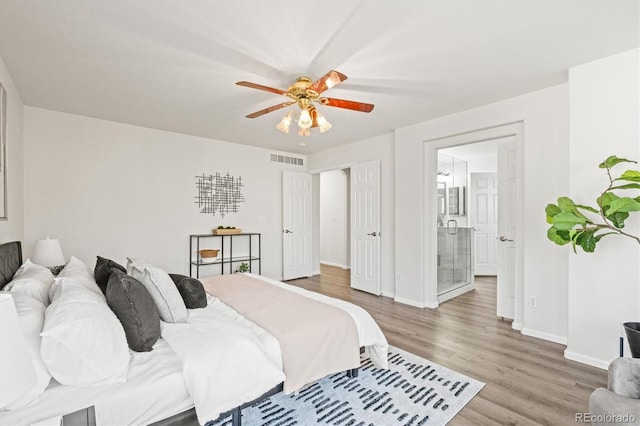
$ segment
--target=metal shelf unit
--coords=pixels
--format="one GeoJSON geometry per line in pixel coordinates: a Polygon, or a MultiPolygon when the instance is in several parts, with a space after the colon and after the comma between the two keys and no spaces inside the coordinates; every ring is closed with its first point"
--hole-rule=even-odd
{"type": "Polygon", "coordinates": [[[237,234],[222,235],[208,234],[194,234],[190,235],[190,266],[189,273],[192,278],[195,270],[195,278],[200,278],[200,268],[207,268],[217,270],[218,274],[233,273],[234,264],[244,262],[248,263],[249,267],[249,272],[253,272],[255,268],[253,264],[257,264],[258,274],[261,274],[261,233],[239,233],[237,234]],[[199,252],[201,248],[201,240],[214,239],[206,248],[219,248],[220,252],[219,256],[214,261],[208,262],[204,262],[200,259],[199,252]],[[234,238],[238,243],[237,239],[248,239],[248,254],[234,255],[234,238]],[[196,259],[192,258],[195,252],[196,259]],[[219,268],[212,267],[219,265],[219,268]]]}

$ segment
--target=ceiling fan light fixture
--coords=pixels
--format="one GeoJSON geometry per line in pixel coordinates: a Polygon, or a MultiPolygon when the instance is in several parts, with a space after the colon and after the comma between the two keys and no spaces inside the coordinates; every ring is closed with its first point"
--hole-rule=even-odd
{"type": "Polygon", "coordinates": [[[323,133],[329,130],[332,126],[321,113],[317,113],[316,119],[321,133],[323,133]]]}
{"type": "Polygon", "coordinates": [[[283,133],[288,134],[292,118],[292,113],[290,110],[283,118],[280,123],[276,126],[278,130],[282,131],[283,133]]]}
{"type": "Polygon", "coordinates": [[[298,122],[299,127],[303,129],[309,129],[312,125],[313,124],[311,116],[308,109],[302,109],[300,115],[298,122]]]}
{"type": "Polygon", "coordinates": [[[332,126],[316,109],[314,104],[368,113],[373,110],[375,105],[356,101],[323,97],[319,97],[322,93],[346,80],[347,76],[336,70],[331,70],[314,82],[308,77],[299,77],[287,90],[283,90],[246,81],[235,82],[237,85],[285,96],[288,100],[252,113],[245,117],[253,119],[274,111],[296,104],[300,109],[300,114],[296,118],[292,116],[293,112],[287,113],[276,127],[284,133],[289,133],[291,121],[295,118],[299,128],[299,136],[309,136],[312,128],[319,128],[321,133],[328,131],[332,126]]]}

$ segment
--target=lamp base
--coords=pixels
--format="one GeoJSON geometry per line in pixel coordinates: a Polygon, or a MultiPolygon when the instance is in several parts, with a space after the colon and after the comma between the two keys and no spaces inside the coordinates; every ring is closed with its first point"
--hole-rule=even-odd
{"type": "Polygon", "coordinates": [[[47,267],[52,273],[54,276],[57,276],[62,270],[65,266],[66,265],[60,265],[56,266],[47,267]]]}

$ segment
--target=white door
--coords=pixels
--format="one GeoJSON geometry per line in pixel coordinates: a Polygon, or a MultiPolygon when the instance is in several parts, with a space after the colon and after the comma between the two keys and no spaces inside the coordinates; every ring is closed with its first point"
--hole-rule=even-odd
{"type": "Polygon", "coordinates": [[[516,209],[517,170],[516,151],[516,143],[515,139],[498,144],[498,191],[500,195],[498,199],[498,235],[497,239],[498,249],[497,305],[497,316],[506,318],[513,319],[515,307],[515,287],[516,243],[515,239],[516,231],[516,219],[515,215],[516,209]]]}
{"type": "Polygon", "coordinates": [[[470,197],[469,208],[470,227],[474,228],[474,240],[475,246],[474,267],[475,275],[490,275],[494,276],[498,274],[497,253],[497,227],[498,220],[497,216],[498,208],[498,186],[496,173],[472,173],[470,180],[470,197]]]}
{"type": "Polygon", "coordinates": [[[283,280],[312,276],[312,208],[311,204],[312,194],[311,175],[302,173],[284,171],[282,184],[283,220],[283,280]]]}
{"type": "Polygon", "coordinates": [[[376,160],[352,166],[350,179],[351,195],[351,286],[356,289],[379,295],[381,295],[380,270],[380,161],[376,160]]]}

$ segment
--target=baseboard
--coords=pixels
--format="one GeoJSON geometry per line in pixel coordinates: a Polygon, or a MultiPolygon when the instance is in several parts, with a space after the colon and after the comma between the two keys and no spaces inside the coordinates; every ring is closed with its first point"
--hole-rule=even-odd
{"type": "Polygon", "coordinates": [[[518,323],[514,321],[512,323],[512,329],[519,331],[521,331],[523,329],[523,325],[520,323],[518,323]]]}
{"type": "Polygon", "coordinates": [[[422,308],[426,307],[423,303],[417,302],[413,300],[407,299],[400,297],[394,296],[394,301],[404,304],[420,308],[422,308]]]}
{"type": "Polygon", "coordinates": [[[382,291],[381,295],[385,297],[388,297],[393,299],[395,296],[395,292],[390,292],[382,291]]]}
{"type": "Polygon", "coordinates": [[[347,266],[342,264],[331,262],[324,261],[320,261],[320,264],[337,267],[344,269],[351,269],[347,266]]]}
{"type": "Polygon", "coordinates": [[[521,331],[522,334],[529,336],[556,343],[566,345],[567,343],[567,338],[563,336],[556,335],[535,330],[524,327],[521,331]]]}
{"type": "Polygon", "coordinates": [[[446,301],[454,298],[467,292],[474,290],[474,285],[470,283],[457,288],[443,293],[437,297],[438,303],[442,303],[446,301]]]}
{"type": "Polygon", "coordinates": [[[606,370],[608,370],[609,362],[597,359],[567,350],[564,350],[564,357],[567,359],[585,364],[606,370]]]}

